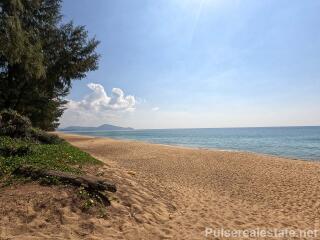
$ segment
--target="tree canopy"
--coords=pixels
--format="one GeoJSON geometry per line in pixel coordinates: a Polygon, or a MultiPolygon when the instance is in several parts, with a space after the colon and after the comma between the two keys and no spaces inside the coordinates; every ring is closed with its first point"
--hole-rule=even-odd
{"type": "Polygon", "coordinates": [[[71,89],[72,84],[72,80],[78,80],[84,78],[88,71],[92,71],[97,69],[99,56],[95,51],[99,42],[94,38],[89,38],[86,29],[82,26],[75,26],[73,22],[62,23],[61,8],[61,0],[0,0],[0,110],[5,109],[12,109],[30,118],[33,126],[48,130],[52,130],[58,126],[58,121],[63,112],[66,102],[64,99],[71,89]]]}

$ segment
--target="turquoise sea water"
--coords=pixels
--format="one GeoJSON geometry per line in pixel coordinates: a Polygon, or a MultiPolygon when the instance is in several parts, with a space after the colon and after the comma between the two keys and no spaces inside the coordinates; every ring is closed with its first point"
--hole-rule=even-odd
{"type": "Polygon", "coordinates": [[[83,132],[72,132],[79,134],[104,137],[108,137],[118,139],[124,139],[137,140],[155,143],[174,145],[205,148],[228,150],[247,151],[287,157],[291,158],[311,160],[320,160],[320,127],[268,127],[264,128],[220,128],[198,129],[172,129],[150,130],[115,131],[83,132]]]}

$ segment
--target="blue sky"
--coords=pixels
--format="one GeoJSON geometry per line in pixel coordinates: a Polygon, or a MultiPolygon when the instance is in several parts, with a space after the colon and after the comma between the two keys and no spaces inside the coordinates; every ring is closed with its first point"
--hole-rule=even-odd
{"type": "Polygon", "coordinates": [[[216,127],[279,126],[306,125],[320,125],[320,13],[320,1],[278,0],[259,1],[241,0],[80,0],[64,0],[63,11],[66,21],[71,20],[80,25],[85,25],[91,36],[95,36],[101,42],[97,50],[101,55],[99,70],[89,74],[85,80],[75,81],[71,93],[68,97],[72,104],[61,120],[62,126],[73,125],[96,125],[107,123],[138,128],[216,127]],[[111,93],[114,87],[120,89],[124,92],[123,98],[117,89],[111,93]]]}

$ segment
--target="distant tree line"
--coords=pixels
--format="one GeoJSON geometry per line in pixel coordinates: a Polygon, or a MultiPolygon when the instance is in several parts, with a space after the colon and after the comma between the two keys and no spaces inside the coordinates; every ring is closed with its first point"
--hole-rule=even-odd
{"type": "Polygon", "coordinates": [[[63,112],[66,102],[64,98],[69,93],[73,80],[81,79],[85,77],[87,72],[97,69],[99,55],[95,52],[98,42],[95,38],[89,38],[87,32],[83,26],[75,26],[72,22],[66,23],[62,23],[61,9],[61,0],[0,0],[0,110],[7,109],[12,109],[29,118],[34,126],[46,130],[52,130],[58,126],[58,121],[63,112]]]}

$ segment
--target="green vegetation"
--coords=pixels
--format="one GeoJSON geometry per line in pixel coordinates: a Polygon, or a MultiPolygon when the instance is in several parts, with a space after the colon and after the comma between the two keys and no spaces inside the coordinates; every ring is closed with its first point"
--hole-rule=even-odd
{"type": "Polygon", "coordinates": [[[39,129],[32,128],[29,120],[16,112],[10,110],[1,111],[0,113],[0,177],[11,175],[15,169],[22,165],[29,165],[41,168],[76,173],[80,173],[82,166],[89,164],[101,164],[101,162],[95,159],[88,154],[82,151],[59,138],[55,135],[49,134],[39,129]]]}
{"type": "MultiPolygon", "coordinates": [[[[97,69],[99,56],[95,51],[99,42],[94,38],[89,38],[87,32],[83,26],[76,26],[71,22],[62,22],[61,7],[62,0],[0,0],[0,149],[0,182],[2,187],[17,181],[29,181],[29,177],[15,177],[15,170],[21,166],[26,165],[47,170],[54,170],[80,174],[82,169],[85,165],[102,164],[102,163],[56,136],[43,131],[53,130],[59,126],[58,120],[64,112],[66,102],[65,97],[71,89],[73,80],[79,80],[86,77],[87,72],[97,69]]],[[[83,209],[88,210],[104,201],[103,195],[91,192],[87,189],[80,190],[83,201],[83,209]]],[[[59,179],[54,177],[42,177],[39,182],[50,184],[60,184],[59,179]]],[[[103,210],[100,215],[105,216],[103,210]]]]}
{"type": "MultiPolygon", "coordinates": [[[[37,130],[41,132],[40,139],[46,139],[44,144],[35,138],[14,138],[6,136],[0,136],[0,182],[2,187],[17,183],[21,184],[30,181],[31,178],[27,177],[15,176],[14,171],[21,166],[26,165],[49,170],[54,170],[72,173],[75,174],[81,174],[84,166],[91,165],[101,165],[102,163],[84,152],[53,135],[37,130]],[[48,143],[53,139],[54,139],[53,143],[48,143]]],[[[106,217],[106,212],[104,203],[100,196],[94,193],[89,191],[83,187],[78,188],[78,196],[80,200],[80,207],[82,211],[94,214],[102,218],[106,217]],[[95,211],[98,213],[91,213],[95,211]]],[[[46,185],[56,185],[65,184],[55,177],[51,176],[38,178],[38,183],[46,185]]]]}
{"type": "Polygon", "coordinates": [[[61,0],[0,0],[0,110],[7,108],[14,109],[19,113],[29,118],[33,126],[46,130],[54,130],[58,125],[58,120],[64,110],[66,102],[64,98],[69,92],[73,81],[83,79],[89,71],[97,70],[99,55],[95,52],[98,42],[95,38],[90,39],[87,32],[83,26],[75,26],[72,22],[66,23],[62,22],[61,7],[61,0]]]}
{"type": "MultiPolygon", "coordinates": [[[[0,0],[0,147],[0,181],[3,186],[17,180],[15,176],[15,170],[21,166],[27,165],[48,170],[55,170],[79,174],[84,165],[101,164],[101,162],[52,134],[49,134],[43,130],[53,130],[59,126],[58,121],[64,110],[67,102],[65,98],[72,86],[72,81],[85,78],[87,73],[97,69],[99,56],[95,51],[99,42],[93,38],[89,38],[87,32],[83,26],[76,26],[71,22],[62,22],[61,7],[62,0],[0,0]]],[[[84,209],[88,209],[95,205],[93,198],[99,198],[88,193],[85,197],[84,209]]],[[[53,177],[44,177],[39,181],[50,184],[59,184],[59,180],[53,177]]],[[[20,177],[19,180],[25,181],[29,179],[20,177]]]]}
{"type": "Polygon", "coordinates": [[[31,145],[24,141],[17,139],[13,139],[9,137],[0,137],[0,155],[5,157],[16,156],[24,156],[29,154],[32,153],[31,145]]]}
{"type": "Polygon", "coordinates": [[[100,164],[100,162],[89,155],[72,146],[68,142],[63,142],[56,144],[44,144],[34,143],[27,140],[17,140],[6,137],[0,137],[0,171],[3,174],[10,174],[18,167],[22,165],[30,165],[42,168],[68,172],[81,173],[81,167],[88,164],[100,164]],[[8,154],[9,152],[12,152],[20,154],[8,154]]]}

